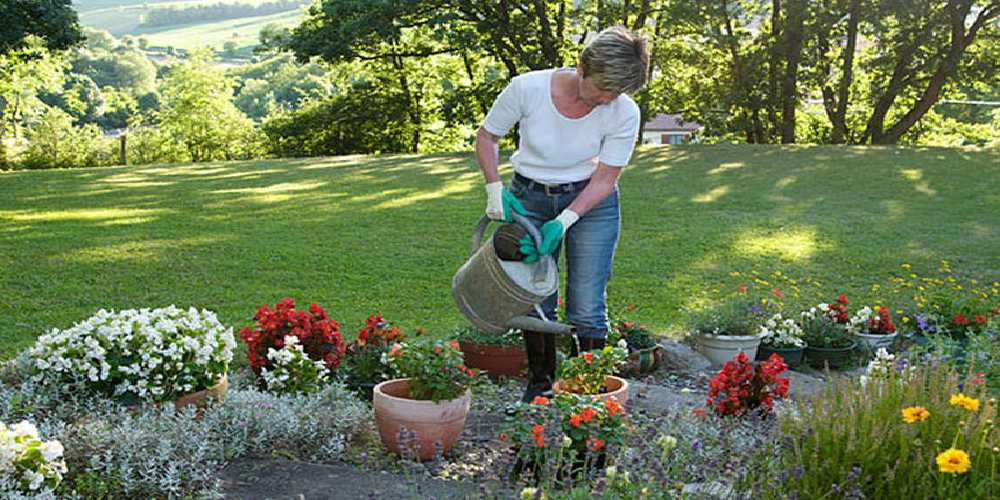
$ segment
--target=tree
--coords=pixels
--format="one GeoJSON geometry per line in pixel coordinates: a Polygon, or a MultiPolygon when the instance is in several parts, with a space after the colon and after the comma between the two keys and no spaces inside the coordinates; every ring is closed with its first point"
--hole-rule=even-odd
{"type": "Polygon", "coordinates": [[[206,49],[193,51],[187,61],[172,68],[163,84],[161,109],[159,115],[160,127],[183,145],[191,160],[195,162],[242,158],[258,154],[254,134],[258,131],[253,123],[232,104],[233,84],[222,72],[211,65],[211,52],[206,49]]]}
{"type": "Polygon", "coordinates": [[[80,127],[74,127],[72,116],[57,108],[47,108],[45,112],[27,128],[26,134],[28,146],[24,154],[23,166],[29,168],[69,168],[108,165],[112,163],[111,145],[105,140],[101,131],[96,125],[90,124],[80,127]]]}
{"type": "Polygon", "coordinates": [[[30,44],[28,40],[31,35],[44,40],[44,46],[50,50],[66,49],[78,43],[81,39],[78,17],[69,0],[4,0],[0,5],[0,19],[4,20],[0,25],[0,54],[28,47],[30,44]]]}
{"type": "Polygon", "coordinates": [[[23,48],[0,54],[0,142],[7,136],[19,137],[21,125],[43,111],[45,106],[38,96],[40,91],[58,92],[63,83],[65,60],[47,49],[41,39],[31,36],[23,48]]]}

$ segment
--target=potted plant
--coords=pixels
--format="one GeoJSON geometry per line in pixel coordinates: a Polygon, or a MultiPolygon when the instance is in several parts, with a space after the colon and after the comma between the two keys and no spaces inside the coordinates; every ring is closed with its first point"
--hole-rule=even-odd
{"type": "Polygon", "coordinates": [[[203,405],[209,397],[221,400],[228,386],[226,375],[236,342],[231,328],[224,327],[213,312],[191,308],[184,310],[170,306],[165,308],[113,311],[100,310],[93,316],[65,330],[55,329],[40,336],[27,352],[33,379],[42,383],[61,384],[107,395],[129,403],[148,402],[156,403],[173,402],[177,408],[190,404],[203,405]]]}
{"type": "MultiPolygon", "coordinates": [[[[274,374],[278,368],[277,362],[291,362],[290,357],[299,358],[293,351],[301,351],[310,361],[322,363],[329,375],[333,373],[339,368],[345,352],[345,348],[337,322],[328,316],[324,309],[316,304],[310,304],[308,311],[295,311],[295,301],[289,297],[275,304],[274,308],[267,304],[260,307],[254,317],[257,323],[257,328],[244,327],[240,331],[240,336],[247,346],[247,354],[248,364],[257,376],[257,383],[262,389],[267,389],[273,385],[264,377],[264,373],[271,373],[274,381],[274,374]],[[284,349],[288,336],[295,337],[297,348],[284,349]]],[[[327,380],[327,375],[315,379],[316,383],[327,380]]]]}
{"type": "Polygon", "coordinates": [[[373,390],[376,384],[396,377],[396,373],[388,362],[387,355],[393,343],[404,342],[404,336],[398,326],[393,326],[386,322],[379,312],[368,317],[365,322],[365,326],[359,329],[356,339],[347,345],[344,367],[346,374],[346,384],[370,402],[373,396],[373,390]]]}
{"type": "Polygon", "coordinates": [[[812,367],[821,368],[827,366],[834,368],[839,368],[845,365],[850,359],[856,343],[850,336],[847,329],[849,319],[846,311],[847,297],[841,293],[836,302],[832,304],[822,303],[800,314],[800,322],[807,345],[805,355],[807,361],[812,367]]]}
{"type": "Polygon", "coordinates": [[[897,336],[897,330],[889,311],[885,306],[880,306],[874,311],[866,305],[854,314],[849,320],[848,329],[859,343],[874,351],[881,347],[888,347],[897,336]]]}
{"type": "Polygon", "coordinates": [[[398,454],[411,453],[420,460],[427,460],[449,449],[462,431],[470,407],[471,393],[470,388],[476,377],[476,371],[465,366],[457,341],[421,342],[413,345],[394,344],[387,355],[389,362],[404,377],[380,383],[374,387],[373,405],[376,422],[382,443],[391,451],[398,454]]]}
{"type": "MultiPolygon", "coordinates": [[[[659,365],[663,357],[663,347],[659,345],[645,325],[627,318],[624,314],[617,318],[612,320],[608,336],[607,343],[613,345],[621,345],[622,340],[629,354],[618,374],[624,376],[637,376],[654,371],[659,365]]],[[[634,305],[626,306],[626,311],[633,312],[638,308],[634,305]]]]}
{"type": "Polygon", "coordinates": [[[731,359],[739,352],[744,352],[753,360],[763,336],[759,333],[759,326],[767,316],[770,309],[766,303],[762,303],[744,293],[726,299],[714,306],[691,315],[690,334],[693,338],[699,351],[709,359],[714,366],[720,366],[731,359]]]}
{"type": "Polygon", "coordinates": [[[786,398],[790,380],[778,376],[789,369],[779,354],[772,354],[764,361],[754,365],[745,353],[740,352],[731,360],[726,362],[721,370],[710,380],[707,406],[721,416],[742,416],[757,409],[768,413],[772,408],[774,398],[786,398]]]}
{"type": "Polygon", "coordinates": [[[777,313],[761,324],[759,332],[762,336],[762,340],[757,352],[756,361],[765,361],[773,354],[779,354],[788,366],[792,368],[799,366],[803,359],[803,355],[806,345],[804,338],[804,332],[794,319],[783,317],[781,313],[777,313]]]}
{"type": "Polygon", "coordinates": [[[627,351],[621,347],[608,345],[601,349],[583,352],[578,356],[564,360],[561,365],[559,378],[553,385],[552,389],[555,394],[564,393],[593,396],[600,400],[616,399],[619,404],[626,404],[629,396],[629,383],[624,379],[613,375],[618,367],[622,364],[627,356],[627,351]]]}
{"type": "Polygon", "coordinates": [[[484,332],[472,326],[468,326],[456,330],[456,336],[461,350],[464,354],[466,365],[471,368],[475,368],[494,376],[520,377],[527,366],[527,358],[525,350],[523,337],[519,330],[509,330],[502,334],[492,334],[484,332]]]}

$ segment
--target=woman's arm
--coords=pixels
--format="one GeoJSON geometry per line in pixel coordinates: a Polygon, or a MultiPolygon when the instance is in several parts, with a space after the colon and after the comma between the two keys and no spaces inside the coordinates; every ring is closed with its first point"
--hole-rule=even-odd
{"type": "Polygon", "coordinates": [[[581,217],[587,212],[606,198],[614,189],[623,167],[614,167],[599,163],[597,168],[591,178],[589,183],[571,204],[568,208],[581,217]]]}

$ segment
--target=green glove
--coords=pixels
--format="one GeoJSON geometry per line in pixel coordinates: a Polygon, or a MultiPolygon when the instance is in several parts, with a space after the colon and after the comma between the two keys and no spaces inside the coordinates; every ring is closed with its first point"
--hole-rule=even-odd
{"type": "Polygon", "coordinates": [[[567,229],[580,218],[574,211],[566,209],[558,217],[543,224],[540,231],[542,238],[541,246],[537,249],[530,235],[526,235],[519,240],[521,253],[526,256],[522,261],[526,263],[532,263],[537,261],[541,255],[550,255],[554,253],[567,229]]]}
{"type": "Polygon", "coordinates": [[[526,215],[527,213],[520,201],[503,186],[502,182],[496,181],[485,186],[488,195],[486,213],[491,219],[506,222],[513,222],[512,212],[516,212],[522,215],[526,215]]]}

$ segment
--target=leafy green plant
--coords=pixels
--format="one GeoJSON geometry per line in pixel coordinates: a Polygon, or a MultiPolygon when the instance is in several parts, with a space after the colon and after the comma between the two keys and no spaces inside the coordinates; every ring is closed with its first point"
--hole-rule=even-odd
{"type": "Polygon", "coordinates": [[[404,377],[409,378],[410,395],[412,399],[439,401],[456,399],[471,387],[478,374],[476,370],[467,368],[464,364],[463,355],[456,340],[446,341],[421,342],[410,345],[404,344],[395,344],[386,356],[388,360],[404,377]]]}
{"type": "Polygon", "coordinates": [[[503,346],[520,347],[524,345],[523,337],[520,330],[513,329],[501,334],[494,334],[483,331],[471,325],[459,328],[455,330],[455,337],[458,341],[484,345],[503,346]]]}
{"type": "Polygon", "coordinates": [[[625,339],[628,351],[633,352],[654,347],[657,343],[651,332],[646,325],[631,317],[631,313],[636,312],[638,308],[635,304],[630,304],[625,307],[623,311],[613,314],[609,322],[611,327],[608,334],[607,344],[618,345],[619,340],[625,339]]]}
{"type": "Polygon", "coordinates": [[[799,320],[805,341],[809,347],[828,348],[846,348],[851,346],[854,342],[849,335],[846,322],[838,321],[836,311],[828,304],[823,303],[802,312],[799,320]]]}
{"type": "Polygon", "coordinates": [[[765,300],[758,300],[746,294],[740,294],[727,297],[720,302],[708,308],[693,312],[689,317],[689,331],[695,335],[717,335],[748,336],[757,335],[761,324],[772,314],[775,306],[765,300]]]}
{"type": "Polygon", "coordinates": [[[583,352],[579,356],[570,358],[562,362],[560,370],[561,385],[568,391],[578,394],[591,395],[599,394],[604,388],[607,377],[613,375],[615,371],[624,361],[627,356],[627,351],[620,347],[608,345],[599,350],[583,352]]]}
{"type": "Polygon", "coordinates": [[[405,337],[398,326],[394,326],[384,320],[380,312],[369,316],[365,322],[365,326],[359,329],[356,339],[347,345],[346,350],[345,366],[348,385],[358,387],[364,384],[374,384],[392,378],[396,375],[391,365],[387,363],[386,356],[394,342],[402,342],[405,337]]]}
{"type": "Polygon", "coordinates": [[[800,498],[820,498],[842,489],[867,498],[996,498],[1000,491],[1000,432],[994,424],[997,413],[996,399],[987,396],[982,385],[969,376],[963,376],[946,365],[920,366],[914,371],[901,361],[877,377],[869,377],[866,381],[844,378],[827,386],[823,393],[809,401],[799,401],[795,410],[780,416],[782,432],[788,438],[767,458],[777,470],[784,471],[778,484],[764,490],[764,496],[775,497],[794,490],[800,498]]]}

